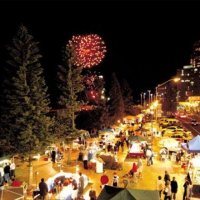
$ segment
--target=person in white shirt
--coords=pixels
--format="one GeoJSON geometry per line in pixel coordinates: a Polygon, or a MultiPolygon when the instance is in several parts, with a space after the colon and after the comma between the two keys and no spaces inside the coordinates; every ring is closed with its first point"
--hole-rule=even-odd
{"type": "Polygon", "coordinates": [[[163,181],[161,176],[158,176],[157,183],[157,189],[159,192],[160,199],[161,199],[163,188],[164,190],[164,181],[163,181]]]}
{"type": "Polygon", "coordinates": [[[168,180],[165,185],[165,187],[163,191],[164,195],[164,200],[171,200],[171,194],[172,196],[171,189],[171,185],[169,180],[168,180]]]}
{"type": "Polygon", "coordinates": [[[13,160],[12,163],[10,165],[10,178],[16,177],[15,176],[15,170],[16,166],[13,160]]]}
{"type": "Polygon", "coordinates": [[[152,163],[152,159],[151,161],[152,157],[152,153],[151,149],[148,148],[146,151],[147,162],[147,166],[150,166],[152,163]]]}

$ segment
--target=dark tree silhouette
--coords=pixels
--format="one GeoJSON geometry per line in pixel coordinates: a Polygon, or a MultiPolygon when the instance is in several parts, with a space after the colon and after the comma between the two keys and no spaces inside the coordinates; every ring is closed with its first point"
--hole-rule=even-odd
{"type": "Polygon", "coordinates": [[[124,103],[124,110],[125,114],[132,114],[133,102],[132,90],[129,85],[127,81],[128,80],[123,79],[121,83],[121,87],[122,95],[124,103]]]}
{"type": "Polygon", "coordinates": [[[110,125],[111,125],[117,122],[117,120],[119,120],[123,118],[124,114],[124,104],[122,95],[120,85],[115,73],[112,73],[111,78],[111,87],[109,93],[110,100],[109,101],[109,109],[110,125]]]}
{"type": "Polygon", "coordinates": [[[4,103],[1,108],[2,113],[1,118],[1,133],[8,145],[12,149],[12,153],[16,153],[24,155],[29,155],[29,163],[31,167],[31,157],[34,153],[42,151],[52,141],[51,129],[53,125],[53,120],[48,115],[50,109],[49,105],[50,103],[47,92],[47,88],[43,74],[43,69],[40,63],[40,58],[42,57],[39,53],[38,43],[34,40],[33,36],[29,34],[27,29],[25,26],[21,25],[16,35],[13,39],[12,45],[8,46],[8,50],[10,58],[8,61],[7,75],[4,82],[4,88],[3,95],[4,103]]]}

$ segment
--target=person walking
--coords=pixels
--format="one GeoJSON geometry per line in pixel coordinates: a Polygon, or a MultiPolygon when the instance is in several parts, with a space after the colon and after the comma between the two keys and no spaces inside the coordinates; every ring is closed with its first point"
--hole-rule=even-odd
{"type": "Polygon", "coordinates": [[[176,199],[176,194],[178,190],[178,184],[174,176],[171,182],[171,186],[172,198],[174,200],[176,199]]]}
{"type": "Polygon", "coordinates": [[[89,194],[90,200],[96,200],[97,199],[96,194],[96,192],[93,188],[92,186],[89,192],[89,194]]]}
{"type": "Polygon", "coordinates": [[[83,154],[83,161],[84,169],[88,169],[88,152],[86,149],[83,154]]]}
{"type": "Polygon", "coordinates": [[[164,183],[161,176],[158,176],[157,185],[157,189],[159,192],[159,196],[161,200],[162,194],[162,192],[164,188],[164,183]]]}
{"type": "Polygon", "coordinates": [[[168,179],[165,185],[165,187],[163,191],[164,196],[164,200],[171,200],[171,185],[169,180],[168,179]]]}
{"type": "Polygon", "coordinates": [[[190,181],[186,178],[185,177],[185,182],[183,186],[184,187],[183,200],[188,200],[189,198],[189,194],[190,196],[189,192],[190,193],[189,189],[190,187],[190,181]]]}
{"type": "Polygon", "coordinates": [[[5,163],[4,172],[4,180],[8,182],[10,181],[10,165],[7,163],[5,163]]]}
{"type": "Polygon", "coordinates": [[[166,171],[165,170],[164,180],[166,185],[167,181],[170,181],[170,176],[168,172],[166,171]]]}
{"type": "Polygon", "coordinates": [[[147,165],[148,166],[150,166],[152,163],[152,152],[150,148],[149,147],[146,151],[147,165]]]}
{"type": "Polygon", "coordinates": [[[117,187],[118,185],[119,177],[116,172],[114,172],[113,181],[112,185],[114,186],[112,187],[117,187]]]}
{"type": "Polygon", "coordinates": [[[46,200],[46,198],[48,191],[48,187],[46,183],[44,182],[44,178],[42,178],[40,184],[39,182],[39,187],[40,195],[42,200],[46,200]]]}
{"type": "Polygon", "coordinates": [[[131,182],[135,183],[137,181],[136,178],[137,180],[137,175],[136,175],[138,171],[138,167],[136,163],[134,161],[132,168],[130,172],[130,174],[132,178],[133,179],[129,182],[131,183],[131,182]]]}
{"type": "Polygon", "coordinates": [[[56,159],[56,151],[54,150],[52,150],[51,155],[52,162],[55,163],[56,159]]]}
{"type": "Polygon", "coordinates": [[[143,167],[143,163],[141,158],[139,158],[137,163],[138,171],[138,178],[142,178],[143,167]]]}
{"type": "Polygon", "coordinates": [[[132,171],[132,176],[135,176],[135,172],[136,174],[138,170],[138,167],[136,163],[134,162],[132,166],[131,173],[132,171]]]}
{"type": "Polygon", "coordinates": [[[15,170],[16,166],[14,161],[12,161],[12,163],[10,165],[10,178],[13,179],[11,178],[15,177],[15,170]]]}
{"type": "Polygon", "coordinates": [[[81,172],[79,172],[79,182],[78,193],[78,197],[81,197],[83,195],[84,187],[84,177],[83,177],[81,172]]]}

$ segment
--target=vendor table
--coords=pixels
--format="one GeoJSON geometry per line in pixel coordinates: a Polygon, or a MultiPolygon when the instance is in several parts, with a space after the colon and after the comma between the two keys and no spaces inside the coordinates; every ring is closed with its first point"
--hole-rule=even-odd
{"type": "Polygon", "coordinates": [[[127,158],[145,158],[145,156],[144,152],[139,152],[135,153],[128,153],[127,158]]]}

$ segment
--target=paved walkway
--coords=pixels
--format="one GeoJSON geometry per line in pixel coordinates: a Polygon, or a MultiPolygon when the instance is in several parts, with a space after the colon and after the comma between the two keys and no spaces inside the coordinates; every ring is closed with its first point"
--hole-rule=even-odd
{"type": "MultiPolygon", "coordinates": [[[[165,169],[167,170],[171,177],[175,176],[178,182],[179,187],[177,196],[177,200],[182,200],[183,188],[183,182],[186,175],[182,168],[175,163],[169,160],[165,161],[160,161],[157,156],[154,159],[154,164],[150,166],[146,166],[146,161],[147,160],[143,159],[143,166],[144,166],[142,178],[136,181],[137,182],[130,181],[128,187],[131,188],[145,189],[154,190],[156,189],[156,183],[158,175],[164,176],[165,169]]],[[[93,170],[87,170],[83,169],[83,165],[82,162],[77,162],[75,161],[78,156],[78,151],[74,151],[72,154],[72,163],[69,167],[66,162],[66,158],[67,152],[65,155],[62,165],[56,164],[52,164],[51,161],[44,161],[42,158],[38,161],[33,161],[33,188],[36,188],[42,177],[46,180],[60,171],[76,173],[78,165],[80,171],[88,176],[92,186],[96,191],[98,195],[101,191],[100,184],[100,178],[102,174],[98,174],[93,170]]],[[[131,168],[133,163],[138,161],[134,159],[126,161],[125,158],[127,154],[127,148],[125,148],[124,153],[120,151],[118,157],[120,162],[123,162],[123,170],[119,171],[116,171],[120,179],[120,184],[119,186],[123,187],[122,180],[122,176],[128,172],[131,168]]],[[[28,170],[27,163],[18,163],[18,166],[16,170],[16,176],[21,180],[28,182],[28,170]]],[[[109,184],[112,185],[112,180],[113,174],[116,170],[105,170],[105,172],[109,177],[109,184]]],[[[154,139],[154,151],[158,150],[157,143],[157,139],[154,139]]],[[[90,188],[89,185],[85,190],[85,196],[88,200],[88,192],[90,188]]],[[[51,199],[56,199],[52,197],[51,199]]],[[[148,200],[148,196],[147,199],[148,200]]]]}

